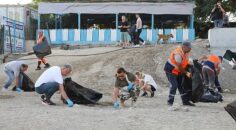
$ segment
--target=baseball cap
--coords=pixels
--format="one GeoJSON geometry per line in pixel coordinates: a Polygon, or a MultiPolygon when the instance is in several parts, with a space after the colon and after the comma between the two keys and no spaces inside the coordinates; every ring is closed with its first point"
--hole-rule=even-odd
{"type": "Polygon", "coordinates": [[[184,44],[183,45],[189,48],[191,48],[192,47],[190,42],[186,41],[182,43],[184,44]]]}

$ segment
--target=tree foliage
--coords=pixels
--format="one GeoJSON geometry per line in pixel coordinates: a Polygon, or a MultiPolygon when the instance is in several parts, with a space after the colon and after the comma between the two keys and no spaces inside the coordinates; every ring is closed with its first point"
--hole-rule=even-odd
{"type": "MultiPolygon", "coordinates": [[[[196,8],[194,9],[195,15],[195,21],[198,22],[205,22],[209,15],[210,15],[211,11],[212,10],[214,6],[219,0],[195,0],[196,8]]],[[[226,12],[230,12],[234,14],[235,14],[236,10],[236,0],[222,0],[222,6],[226,12]]]]}

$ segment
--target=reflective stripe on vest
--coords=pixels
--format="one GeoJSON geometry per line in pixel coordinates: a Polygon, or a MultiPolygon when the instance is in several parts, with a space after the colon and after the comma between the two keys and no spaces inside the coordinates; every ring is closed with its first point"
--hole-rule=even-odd
{"type": "Polygon", "coordinates": [[[178,64],[175,59],[175,54],[179,54],[180,55],[182,59],[182,63],[181,64],[182,68],[184,68],[184,70],[187,66],[189,62],[188,59],[188,55],[190,54],[186,53],[186,55],[183,51],[181,46],[177,48],[173,51],[172,52],[170,56],[168,61],[171,62],[172,66],[173,64],[175,68],[172,70],[172,72],[173,74],[178,75],[180,74],[180,71],[177,67],[178,64]]]}

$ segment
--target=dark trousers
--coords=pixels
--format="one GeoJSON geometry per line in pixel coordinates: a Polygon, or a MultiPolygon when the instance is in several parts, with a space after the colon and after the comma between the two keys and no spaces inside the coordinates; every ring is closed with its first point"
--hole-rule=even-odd
{"type": "Polygon", "coordinates": [[[182,102],[184,103],[189,101],[189,96],[188,94],[184,92],[184,90],[182,86],[182,82],[183,78],[181,75],[178,76],[171,73],[166,73],[167,78],[171,85],[170,88],[168,100],[168,103],[173,104],[175,95],[176,95],[176,91],[178,87],[178,90],[181,96],[182,102]]]}
{"type": "Polygon", "coordinates": [[[38,87],[36,87],[35,91],[40,94],[45,94],[46,98],[46,99],[50,100],[50,99],[55,92],[59,90],[59,84],[55,82],[48,82],[50,83],[45,83],[41,85],[38,87]]]}
{"type": "Polygon", "coordinates": [[[138,29],[136,33],[135,34],[135,40],[134,44],[137,45],[139,44],[139,41],[144,42],[144,41],[141,37],[140,39],[140,35],[142,31],[142,29],[138,29]]]}

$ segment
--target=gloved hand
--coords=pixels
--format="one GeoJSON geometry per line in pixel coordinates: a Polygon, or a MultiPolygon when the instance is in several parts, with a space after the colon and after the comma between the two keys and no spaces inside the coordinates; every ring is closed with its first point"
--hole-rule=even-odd
{"type": "Polygon", "coordinates": [[[186,72],[186,76],[189,78],[191,78],[191,73],[190,72],[186,72]]]}
{"type": "Polygon", "coordinates": [[[69,107],[73,107],[74,103],[69,99],[65,100],[67,101],[67,106],[69,107]]]}
{"type": "Polygon", "coordinates": [[[20,87],[16,87],[16,91],[19,92],[23,92],[23,91],[20,87]]]}
{"type": "Polygon", "coordinates": [[[115,108],[119,108],[119,104],[118,101],[114,102],[113,108],[114,107],[115,108]]]}
{"type": "Polygon", "coordinates": [[[134,84],[132,83],[128,83],[128,91],[130,91],[133,87],[134,84]]]}

